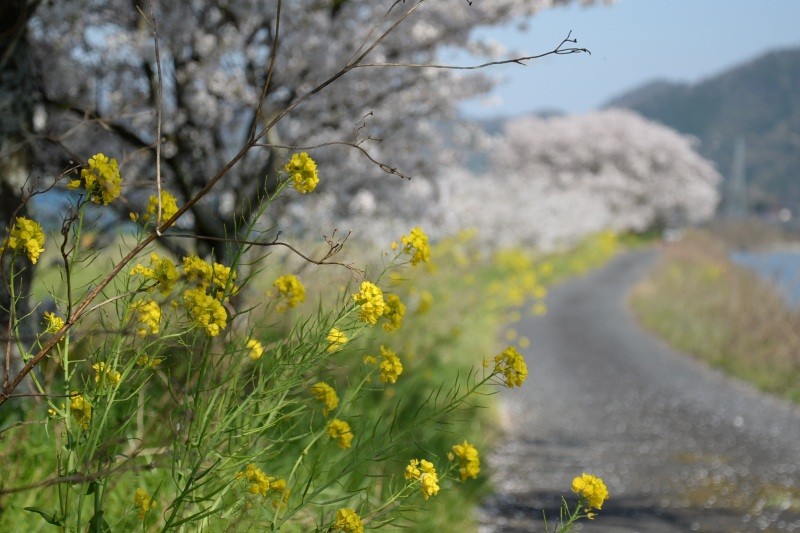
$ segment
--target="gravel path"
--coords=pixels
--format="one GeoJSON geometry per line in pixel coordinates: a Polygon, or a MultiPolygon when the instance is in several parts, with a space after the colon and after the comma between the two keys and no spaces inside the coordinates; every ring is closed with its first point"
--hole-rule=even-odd
{"type": "Polygon", "coordinates": [[[529,377],[523,388],[504,392],[502,413],[506,434],[494,454],[485,460],[492,470],[497,493],[481,509],[482,532],[543,531],[542,510],[553,520],[574,476],[584,472],[602,476],[612,496],[594,522],[583,521],[582,532],[673,532],[800,531],[800,410],[731,379],[671,349],[638,327],[624,304],[628,291],[654,264],[658,252],[647,250],[618,255],[607,267],[553,289],[548,299],[548,314],[541,318],[526,318],[514,328],[531,339],[528,361],[529,377]]]}

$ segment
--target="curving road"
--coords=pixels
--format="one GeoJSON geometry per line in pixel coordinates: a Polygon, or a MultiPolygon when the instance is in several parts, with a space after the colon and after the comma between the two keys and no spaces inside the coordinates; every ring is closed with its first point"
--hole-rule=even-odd
{"type": "Polygon", "coordinates": [[[585,532],[673,532],[800,531],[800,410],[731,379],[671,349],[638,327],[624,303],[629,290],[654,264],[658,252],[649,250],[621,254],[604,268],[554,288],[548,298],[548,313],[545,317],[524,319],[515,329],[532,340],[528,358],[529,378],[522,388],[509,391],[502,398],[505,435],[493,456],[486,458],[497,490],[481,509],[482,532],[544,531],[541,514],[544,509],[552,521],[573,477],[585,471],[603,477],[612,495],[595,521],[582,523],[585,532]]]}

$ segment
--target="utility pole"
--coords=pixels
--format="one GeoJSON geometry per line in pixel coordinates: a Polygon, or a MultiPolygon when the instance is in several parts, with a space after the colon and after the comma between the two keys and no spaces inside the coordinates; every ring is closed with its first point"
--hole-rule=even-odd
{"type": "Polygon", "coordinates": [[[745,143],[743,137],[738,137],[735,142],[734,148],[732,172],[726,188],[727,197],[725,213],[728,217],[735,218],[745,218],[748,214],[748,210],[746,178],[745,164],[746,160],[745,143]]]}

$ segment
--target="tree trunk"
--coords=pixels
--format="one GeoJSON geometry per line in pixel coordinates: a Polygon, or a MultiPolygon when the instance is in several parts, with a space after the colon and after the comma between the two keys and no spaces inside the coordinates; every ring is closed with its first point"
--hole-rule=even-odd
{"type": "MultiPolygon", "coordinates": [[[[6,0],[0,6],[0,229],[3,240],[14,217],[26,214],[23,198],[23,190],[31,173],[32,155],[30,140],[34,102],[36,87],[26,34],[27,22],[31,14],[25,0],[6,0]]],[[[12,303],[9,282],[10,254],[7,250],[0,285],[0,342],[3,386],[22,368],[18,340],[25,349],[32,343],[32,325],[29,320],[24,320],[19,331],[20,339],[14,337],[12,323],[14,317],[28,317],[30,307],[27,296],[30,291],[33,267],[27,259],[17,260],[14,293],[23,297],[12,303]]]]}

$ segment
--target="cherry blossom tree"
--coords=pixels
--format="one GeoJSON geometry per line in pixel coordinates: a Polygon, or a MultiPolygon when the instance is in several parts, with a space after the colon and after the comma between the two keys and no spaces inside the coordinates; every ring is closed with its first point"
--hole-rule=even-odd
{"type": "Polygon", "coordinates": [[[546,118],[528,117],[512,120],[505,126],[503,134],[491,141],[487,149],[490,169],[485,175],[474,175],[466,171],[445,176],[438,182],[443,191],[442,207],[436,211],[446,216],[440,225],[446,231],[465,226],[477,227],[496,244],[532,243],[545,247],[567,244],[600,230],[641,231],[672,222],[697,223],[713,216],[719,198],[717,186],[722,179],[712,164],[695,152],[693,139],[627,111],[613,109],[581,115],[546,118]]]}

